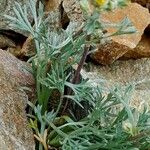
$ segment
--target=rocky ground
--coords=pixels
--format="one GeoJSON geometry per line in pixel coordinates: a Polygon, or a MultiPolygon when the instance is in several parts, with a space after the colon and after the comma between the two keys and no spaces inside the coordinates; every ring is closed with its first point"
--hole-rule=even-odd
{"type": "MultiPolygon", "coordinates": [[[[104,78],[104,87],[109,89],[117,84],[124,86],[131,84],[135,84],[135,90],[132,97],[134,106],[139,108],[141,104],[146,103],[150,104],[150,28],[150,0],[133,0],[133,3],[125,8],[115,10],[114,12],[102,14],[103,19],[109,22],[117,22],[124,17],[128,16],[136,28],[138,32],[132,35],[125,35],[111,38],[110,40],[105,43],[98,45],[98,50],[90,56],[92,61],[91,62],[90,69],[83,69],[83,76],[88,77],[92,80],[104,78]]],[[[29,33],[14,29],[10,26],[10,22],[1,16],[0,21],[0,150],[30,150],[35,149],[35,145],[32,132],[29,128],[25,111],[29,97],[34,93],[34,80],[32,76],[25,68],[30,66],[26,61],[29,55],[34,53],[34,45],[32,37],[29,33]],[[22,87],[28,87],[32,90],[32,94],[24,91],[22,87]]],[[[64,28],[71,22],[76,22],[80,24],[83,20],[82,14],[79,5],[76,0],[47,0],[45,6],[45,11],[56,13],[58,17],[55,21],[54,24],[64,28]]],[[[5,0],[0,0],[0,14],[4,15],[5,14],[14,16],[13,9],[14,1],[10,0],[4,1],[5,0]]],[[[26,2],[26,0],[15,0],[23,6],[26,2]]],[[[29,19],[32,23],[32,18],[29,11],[29,19]]],[[[106,32],[112,32],[111,28],[106,32]]]]}

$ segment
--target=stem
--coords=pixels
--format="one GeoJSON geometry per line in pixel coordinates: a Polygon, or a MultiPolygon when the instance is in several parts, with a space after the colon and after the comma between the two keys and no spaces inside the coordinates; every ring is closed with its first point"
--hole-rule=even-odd
{"type": "Polygon", "coordinates": [[[43,146],[40,142],[39,145],[39,150],[43,150],[43,146]]]}
{"type": "Polygon", "coordinates": [[[55,116],[56,117],[59,112],[60,109],[63,101],[63,94],[61,94],[60,99],[60,101],[56,111],[55,116]]]}
{"type": "Polygon", "coordinates": [[[78,37],[82,32],[83,34],[83,26],[73,35],[73,39],[77,39],[75,38],[78,37]]]}
{"type": "MultiPolygon", "coordinates": [[[[45,123],[41,123],[41,127],[40,132],[41,135],[44,135],[45,125],[45,123]]],[[[39,150],[43,150],[43,144],[40,143],[39,148],[39,150]]]]}
{"type": "Polygon", "coordinates": [[[72,82],[74,84],[78,84],[80,79],[79,80],[81,70],[85,62],[89,49],[89,47],[85,46],[82,58],[81,59],[77,69],[75,73],[74,78],[72,82]]]}
{"type": "MultiPolygon", "coordinates": [[[[81,59],[77,69],[75,73],[74,77],[72,81],[73,84],[78,84],[80,81],[80,73],[82,68],[84,64],[90,48],[90,45],[89,47],[85,46],[84,49],[84,51],[81,59]]],[[[67,99],[63,110],[62,113],[63,115],[68,105],[68,99],[67,99]]],[[[72,94],[72,90],[70,89],[69,88],[68,93],[67,95],[71,95],[72,94]]]]}
{"type": "Polygon", "coordinates": [[[144,131],[134,136],[129,138],[130,141],[136,141],[141,138],[150,134],[150,133],[149,129],[148,131],[144,131]]]}

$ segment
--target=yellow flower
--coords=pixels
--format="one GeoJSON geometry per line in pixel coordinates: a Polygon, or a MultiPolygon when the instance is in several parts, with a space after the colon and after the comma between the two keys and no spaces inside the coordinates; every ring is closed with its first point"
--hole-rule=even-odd
{"type": "Polygon", "coordinates": [[[103,6],[105,4],[106,0],[95,0],[96,4],[99,6],[103,6]]]}

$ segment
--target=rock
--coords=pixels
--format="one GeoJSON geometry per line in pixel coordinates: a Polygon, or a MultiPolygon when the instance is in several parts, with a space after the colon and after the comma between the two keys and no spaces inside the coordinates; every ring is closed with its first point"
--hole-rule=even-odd
{"type": "Polygon", "coordinates": [[[15,42],[6,36],[1,34],[0,35],[0,48],[4,49],[3,48],[6,49],[4,48],[11,47],[16,47],[16,46],[15,42]]]}
{"type": "MultiPolygon", "coordinates": [[[[0,49],[5,49],[5,51],[8,47],[10,52],[11,51],[14,55],[14,51],[17,49],[19,50],[22,48],[18,48],[22,46],[22,43],[20,43],[24,41],[21,40],[26,38],[24,37],[29,35],[29,33],[28,32],[18,29],[17,29],[12,26],[11,27],[11,23],[6,17],[5,19],[4,15],[10,15],[11,17],[15,17],[15,14],[13,8],[15,7],[15,3],[12,2],[12,0],[0,0],[0,15],[1,13],[0,22],[0,49]],[[17,39],[19,34],[20,34],[19,42],[15,40],[17,39]]],[[[17,0],[14,2],[18,2],[23,8],[23,5],[27,5],[27,1],[25,0],[17,0]]],[[[30,23],[32,23],[33,19],[32,14],[31,16],[31,11],[28,10],[28,18],[30,23]]],[[[19,51],[16,53],[15,51],[15,55],[19,55],[19,51]]]]}
{"type": "MultiPolygon", "coordinates": [[[[150,21],[150,15],[147,9],[146,9],[139,5],[135,3],[131,3],[126,7],[117,9],[112,12],[108,12],[103,14],[102,17],[104,20],[105,21],[112,23],[116,23],[123,19],[123,18],[127,16],[132,22],[135,27],[136,27],[137,31],[136,33],[132,34],[128,34],[117,36],[111,37],[110,41],[105,43],[106,44],[102,44],[98,47],[98,51],[93,54],[92,57],[95,61],[101,64],[110,64],[125,54],[126,52],[131,50],[136,47],[139,42],[141,39],[142,35],[144,32],[145,28],[149,25],[150,21]],[[138,15],[134,12],[139,12],[138,15]]],[[[114,28],[110,28],[106,30],[108,30],[108,33],[112,33],[116,31],[115,30],[114,28]]]]}
{"type": "Polygon", "coordinates": [[[15,31],[7,30],[0,30],[0,49],[6,50],[13,54],[15,56],[19,58],[21,58],[23,56],[21,52],[21,49],[23,44],[26,39],[26,37],[19,33],[13,32],[15,31]]]}
{"type": "Polygon", "coordinates": [[[45,17],[49,17],[49,21],[48,24],[50,28],[59,28],[60,26],[61,12],[60,13],[61,9],[60,11],[61,1],[63,0],[56,0],[58,1],[52,0],[46,0],[44,5],[45,7],[44,11],[45,11],[46,14],[45,17]]]}
{"type": "Polygon", "coordinates": [[[14,56],[5,51],[1,50],[0,51],[0,150],[35,150],[35,145],[32,131],[31,130],[28,125],[27,119],[25,111],[25,108],[27,104],[28,97],[26,93],[22,90],[22,87],[33,87],[34,83],[34,80],[31,74],[26,70],[25,71],[25,67],[30,67],[30,66],[14,57],[14,56]]]}
{"type": "Polygon", "coordinates": [[[149,6],[147,5],[150,4],[150,0],[131,0],[131,2],[135,2],[145,7],[149,6]]]}
{"type": "Polygon", "coordinates": [[[109,41],[106,42],[106,43],[99,45],[98,50],[92,54],[91,54],[90,58],[91,57],[96,63],[105,65],[113,63],[113,62],[123,56],[129,49],[130,48],[124,45],[119,44],[119,43],[112,40],[109,41]]]}
{"type": "Polygon", "coordinates": [[[45,7],[45,10],[46,12],[58,10],[59,7],[62,0],[56,0],[58,1],[54,0],[45,0],[45,5],[44,3],[45,7]]]}
{"type": "MultiPolygon", "coordinates": [[[[0,28],[1,30],[5,29],[6,30],[10,30],[10,29],[14,31],[18,32],[26,36],[28,35],[28,33],[24,31],[20,30],[17,29],[9,25],[12,23],[7,19],[4,17],[2,16],[7,14],[13,17],[15,17],[15,12],[14,14],[13,8],[15,7],[15,3],[12,2],[12,0],[0,0],[0,15],[1,13],[0,22],[0,28]]],[[[15,0],[15,2],[17,2],[22,6],[27,4],[27,1],[25,0],[15,0]]],[[[31,14],[31,12],[30,11],[26,11],[28,12],[28,17],[31,23],[33,20],[31,14]]]]}
{"type": "MultiPolygon", "coordinates": [[[[144,7],[148,8],[150,13],[150,0],[132,0],[130,1],[135,2],[143,6],[144,7]]],[[[150,33],[150,25],[146,28],[145,32],[150,33]]]]}
{"type": "Polygon", "coordinates": [[[150,58],[141,58],[143,59],[133,60],[124,61],[118,60],[111,65],[103,66],[90,64],[90,68],[89,66],[87,72],[85,68],[82,72],[82,74],[84,78],[88,78],[90,79],[89,82],[91,82],[92,86],[94,86],[98,85],[104,90],[103,92],[109,91],[118,85],[123,88],[126,86],[131,85],[135,85],[135,89],[132,94],[131,101],[132,99],[132,106],[136,107],[137,108],[141,107],[141,105],[144,106],[143,104],[150,104],[150,58]]]}
{"type": "Polygon", "coordinates": [[[30,35],[26,40],[23,45],[21,50],[21,54],[24,56],[33,56],[34,53],[35,55],[35,51],[36,47],[32,36],[30,35]]]}
{"type": "MultiPolygon", "coordinates": [[[[117,42],[122,45],[124,45],[130,48],[135,48],[137,44],[138,44],[141,39],[142,34],[143,35],[145,28],[149,25],[150,21],[150,15],[147,9],[146,9],[135,3],[130,3],[132,4],[128,4],[128,6],[123,8],[119,8],[115,10],[112,12],[108,12],[103,14],[102,18],[106,21],[110,23],[115,23],[119,22],[125,18],[126,16],[130,19],[134,26],[137,30],[137,32],[133,34],[127,35],[116,36],[112,38],[113,40],[113,41],[117,42]],[[138,15],[134,12],[139,12],[138,15]]],[[[108,33],[112,33],[116,31],[117,30],[113,28],[109,28],[107,29],[108,33]]]]}
{"type": "Polygon", "coordinates": [[[69,18],[71,22],[72,21],[75,22],[79,22],[79,23],[83,22],[83,16],[80,6],[79,2],[75,0],[63,0],[63,6],[64,10],[69,18]]]}
{"type": "Polygon", "coordinates": [[[77,26],[74,29],[74,31],[78,32],[76,31],[80,30],[81,26],[85,21],[84,16],[83,18],[83,13],[81,9],[79,1],[73,0],[63,0],[62,4],[64,11],[63,17],[61,22],[63,26],[64,22],[66,22],[67,26],[65,26],[66,29],[68,25],[70,24],[74,24],[77,26]]]}
{"type": "Polygon", "coordinates": [[[123,55],[120,59],[128,59],[132,58],[135,59],[147,57],[150,57],[150,35],[146,34],[145,33],[142,37],[141,41],[139,43],[136,48],[132,49],[123,55]]]}

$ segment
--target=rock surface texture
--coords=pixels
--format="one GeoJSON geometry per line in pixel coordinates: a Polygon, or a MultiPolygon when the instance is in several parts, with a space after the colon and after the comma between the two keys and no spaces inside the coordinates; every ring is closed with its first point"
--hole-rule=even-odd
{"type": "Polygon", "coordinates": [[[135,85],[135,89],[132,94],[131,98],[132,104],[134,107],[139,108],[145,104],[149,104],[150,106],[150,58],[141,58],[143,59],[134,60],[130,60],[122,61],[118,60],[112,64],[107,66],[99,66],[91,64],[90,69],[88,67],[88,71],[83,70],[82,74],[84,77],[85,78],[89,78],[91,82],[92,85],[94,86],[98,84],[101,87],[105,89],[104,92],[105,92],[110,89],[112,89],[117,86],[122,87],[131,85],[135,85]],[[103,79],[103,83],[99,83],[98,81],[103,79]]]}
{"type": "MultiPolygon", "coordinates": [[[[149,9],[149,13],[150,11],[150,0],[132,0],[130,1],[135,2],[141,5],[141,6],[145,7],[149,9]]],[[[146,32],[150,33],[150,23],[149,25],[146,29],[146,32]]]]}
{"type": "Polygon", "coordinates": [[[27,124],[27,119],[25,111],[25,108],[27,104],[28,97],[26,93],[22,90],[21,91],[21,87],[33,87],[34,83],[34,82],[33,78],[31,74],[25,70],[25,67],[29,67],[26,63],[22,62],[7,52],[2,50],[0,50],[0,150],[35,150],[35,147],[33,135],[32,131],[29,128],[27,124]]]}
{"type": "Polygon", "coordinates": [[[71,21],[75,22],[79,22],[82,23],[83,21],[83,17],[81,9],[78,1],[74,0],[63,0],[63,4],[62,2],[64,10],[68,16],[70,20],[71,21]]]}
{"type": "MultiPolygon", "coordinates": [[[[135,3],[132,3],[122,9],[119,9],[115,10],[112,12],[108,12],[103,14],[102,17],[105,21],[112,23],[116,23],[122,20],[123,18],[127,16],[130,19],[137,30],[137,32],[133,34],[128,34],[117,36],[111,37],[111,39],[105,43],[99,46],[98,51],[92,55],[92,58],[97,62],[101,64],[110,64],[114,62],[116,60],[121,57],[128,52],[133,50],[137,46],[140,41],[145,29],[150,23],[150,15],[147,9],[135,3]]],[[[112,28],[111,28],[107,30],[109,33],[113,33],[115,30],[112,28]]]]}
{"type": "Polygon", "coordinates": [[[132,49],[123,55],[123,57],[119,59],[127,59],[131,58],[135,59],[147,57],[150,57],[150,35],[148,34],[143,34],[142,38],[138,45],[137,44],[136,48],[132,49]]]}

